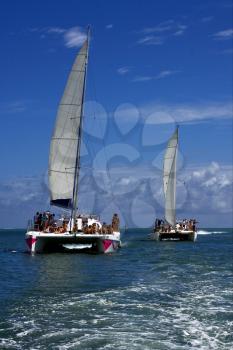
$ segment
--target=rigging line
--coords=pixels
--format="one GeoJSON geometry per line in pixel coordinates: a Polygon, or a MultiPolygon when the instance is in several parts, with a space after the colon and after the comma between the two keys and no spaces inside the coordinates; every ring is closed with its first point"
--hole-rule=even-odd
{"type": "MultiPolygon", "coordinates": [[[[106,161],[106,169],[107,177],[109,181],[110,185],[110,192],[112,199],[112,200],[116,206],[116,197],[114,196],[112,183],[110,174],[110,170],[109,168],[107,155],[106,148],[106,144],[104,138],[103,139],[104,153],[106,161]]],[[[95,99],[97,102],[97,95],[95,83],[94,74],[93,70],[92,69],[92,73],[93,81],[92,79],[93,84],[94,94],[95,99]]],[[[100,133],[102,124],[101,126],[100,118],[98,118],[99,123],[97,123],[100,129],[100,133]]],[[[97,119],[95,113],[95,109],[94,112],[94,118],[97,119]]]]}

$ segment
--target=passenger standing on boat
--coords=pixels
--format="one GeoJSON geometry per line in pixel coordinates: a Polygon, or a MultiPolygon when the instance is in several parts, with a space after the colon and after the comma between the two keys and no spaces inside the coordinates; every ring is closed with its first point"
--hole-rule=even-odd
{"type": "Polygon", "coordinates": [[[49,225],[53,226],[55,223],[55,214],[50,214],[49,223],[49,225]]]}
{"type": "Polygon", "coordinates": [[[102,234],[106,234],[107,232],[107,226],[105,222],[103,222],[102,228],[101,232],[102,230],[102,234]]]}
{"type": "Polygon", "coordinates": [[[38,211],[34,217],[34,228],[35,230],[39,230],[39,213],[38,211]]]}
{"type": "Polygon", "coordinates": [[[77,220],[76,219],[72,230],[73,232],[77,232],[78,228],[77,224],[77,220]]]}
{"type": "Polygon", "coordinates": [[[68,223],[64,218],[62,226],[62,231],[61,229],[62,233],[65,233],[67,231],[67,227],[68,223]]]}
{"type": "Polygon", "coordinates": [[[194,219],[192,223],[192,229],[195,233],[196,229],[196,220],[194,219]]]}
{"type": "Polygon", "coordinates": [[[51,214],[48,210],[45,214],[46,218],[45,223],[45,229],[47,229],[49,225],[50,217],[51,214]]]}
{"type": "Polygon", "coordinates": [[[161,219],[160,230],[161,231],[163,232],[165,229],[165,225],[164,220],[161,219]]]}
{"type": "Polygon", "coordinates": [[[113,235],[113,229],[112,225],[108,225],[107,228],[107,233],[111,235],[112,233],[113,235]]]}
{"type": "Polygon", "coordinates": [[[97,230],[96,223],[94,223],[93,222],[92,227],[91,233],[94,234],[98,231],[97,230]]]}
{"type": "Polygon", "coordinates": [[[163,220],[157,219],[155,221],[155,230],[160,229],[162,221],[163,220]]]}
{"type": "Polygon", "coordinates": [[[39,213],[38,220],[38,227],[40,231],[42,228],[41,226],[42,222],[42,215],[43,214],[39,213]]]}
{"type": "Polygon", "coordinates": [[[118,215],[116,213],[113,215],[112,222],[112,228],[114,232],[119,232],[119,228],[120,222],[118,215]]]}
{"type": "Polygon", "coordinates": [[[185,219],[183,219],[182,226],[183,230],[185,230],[187,226],[186,225],[187,220],[185,219]]]}
{"type": "Polygon", "coordinates": [[[46,223],[47,219],[47,216],[45,212],[43,212],[41,220],[41,226],[43,231],[45,228],[46,223]]]}

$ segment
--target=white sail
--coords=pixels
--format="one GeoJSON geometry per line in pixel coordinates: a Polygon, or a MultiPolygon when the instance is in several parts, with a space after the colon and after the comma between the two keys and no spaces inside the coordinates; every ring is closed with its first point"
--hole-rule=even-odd
{"type": "Polygon", "coordinates": [[[165,200],[165,219],[170,225],[174,226],[176,222],[176,215],[175,211],[176,201],[176,163],[178,143],[178,127],[170,139],[168,143],[164,158],[163,179],[164,190],[165,200]]]}
{"type": "Polygon", "coordinates": [[[75,171],[79,133],[80,120],[82,116],[82,106],[85,82],[85,76],[88,51],[88,41],[86,41],[80,50],[75,60],[66,85],[65,90],[58,109],[55,127],[50,146],[49,169],[49,185],[52,204],[65,207],[71,206],[73,194],[75,171]]]}

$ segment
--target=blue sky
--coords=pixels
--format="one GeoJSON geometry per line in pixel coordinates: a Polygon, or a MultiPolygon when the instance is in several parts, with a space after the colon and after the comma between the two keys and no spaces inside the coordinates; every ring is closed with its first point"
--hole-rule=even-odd
{"type": "MultiPolygon", "coordinates": [[[[189,202],[190,215],[199,216],[205,226],[230,225],[232,218],[232,118],[232,4],[229,0],[217,1],[159,1],[41,1],[35,2],[23,1],[8,1],[1,5],[1,91],[0,102],[2,170],[0,174],[0,226],[9,226],[9,217],[14,216],[13,226],[21,226],[38,205],[42,211],[43,203],[47,206],[46,175],[50,137],[52,132],[58,104],[72,63],[82,41],[85,28],[90,23],[92,27],[92,33],[86,97],[86,101],[96,101],[86,107],[86,115],[84,140],[88,154],[83,155],[83,162],[91,165],[105,144],[108,148],[111,167],[120,172],[118,179],[113,176],[113,184],[120,186],[118,182],[125,178],[125,184],[136,183],[130,197],[131,213],[129,224],[138,225],[132,217],[139,217],[144,227],[157,212],[162,214],[161,205],[157,208],[155,201],[160,196],[153,187],[149,197],[146,181],[153,182],[155,177],[161,178],[161,174],[153,175],[153,162],[160,159],[166,143],[176,124],[180,125],[180,148],[182,163],[179,176],[186,182],[188,187],[185,205],[180,210],[180,215],[189,215],[184,209],[189,202]],[[93,109],[100,120],[104,131],[98,135],[97,120],[93,118],[93,109]],[[125,145],[126,155],[123,150],[118,155],[112,144],[125,145]],[[139,200],[149,205],[145,214],[140,211],[142,204],[131,204],[139,200]],[[205,218],[200,202],[205,191],[205,218]],[[134,156],[134,152],[138,152],[132,162],[126,159],[134,156]],[[221,209],[215,202],[222,203],[221,209]]],[[[107,203],[109,199],[95,182],[94,188],[89,182],[82,187],[107,203]]],[[[122,210],[124,197],[120,196],[114,208],[122,210]]],[[[93,204],[96,210],[104,212],[104,206],[93,204]]],[[[125,220],[129,210],[127,206],[122,214],[125,220]]]]}

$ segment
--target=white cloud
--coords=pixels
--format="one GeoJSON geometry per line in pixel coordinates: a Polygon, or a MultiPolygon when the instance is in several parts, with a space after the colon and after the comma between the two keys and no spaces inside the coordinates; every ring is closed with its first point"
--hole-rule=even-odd
{"type": "MultiPolygon", "coordinates": [[[[135,224],[143,227],[151,225],[154,219],[154,215],[164,216],[162,182],[162,173],[160,169],[150,164],[141,163],[141,164],[110,168],[113,196],[110,192],[109,186],[104,192],[95,179],[97,175],[103,181],[104,172],[95,173],[94,178],[90,172],[80,177],[80,191],[79,204],[81,209],[91,211],[97,214],[105,212],[104,220],[110,220],[112,215],[111,203],[121,212],[127,225],[130,226],[135,224]],[[141,214],[150,208],[150,216],[141,214]],[[140,214],[140,222],[135,222],[135,218],[140,214]]],[[[186,217],[205,217],[205,222],[201,222],[201,225],[211,225],[213,221],[218,222],[218,226],[227,226],[232,218],[233,174],[233,169],[231,165],[225,166],[213,162],[204,166],[188,167],[182,167],[178,172],[177,178],[178,182],[177,189],[177,216],[181,218],[186,217]],[[227,216],[228,222],[223,221],[227,216]]],[[[43,211],[48,209],[48,191],[43,177],[29,177],[6,181],[0,183],[0,227],[25,227],[28,218],[32,217],[37,210],[43,211]]]]}
{"type": "Polygon", "coordinates": [[[33,28],[29,30],[32,32],[36,32],[40,33],[40,38],[43,39],[48,35],[54,35],[61,36],[63,39],[66,47],[71,48],[76,47],[80,47],[84,42],[86,40],[87,34],[84,29],[78,26],[77,26],[66,29],[61,27],[55,27],[37,28],[33,28]]]}
{"type": "Polygon", "coordinates": [[[180,36],[184,34],[187,28],[187,26],[183,24],[181,24],[173,20],[169,20],[159,24],[156,26],[151,27],[147,27],[138,32],[142,37],[137,41],[138,44],[145,45],[160,45],[162,44],[168,39],[175,36],[180,36]]]}
{"type": "Polygon", "coordinates": [[[131,80],[134,82],[143,82],[152,80],[155,78],[152,76],[137,76],[133,79],[131,80]]]}
{"type": "Polygon", "coordinates": [[[0,181],[0,227],[26,227],[28,220],[33,218],[34,213],[39,210],[43,211],[48,209],[49,205],[48,198],[48,190],[45,182],[43,177],[26,177],[10,180],[0,181]]]}
{"type": "Polygon", "coordinates": [[[173,29],[174,27],[178,27],[177,26],[174,20],[170,20],[162,22],[155,26],[151,27],[146,27],[140,31],[143,33],[155,33],[160,32],[158,33],[169,31],[173,29]]]}
{"type": "Polygon", "coordinates": [[[218,214],[222,213],[232,213],[233,207],[232,199],[233,193],[233,170],[232,166],[226,167],[220,166],[217,162],[212,162],[209,166],[197,169],[193,171],[188,171],[186,176],[186,180],[189,191],[190,199],[189,204],[190,210],[194,210],[194,212],[214,213],[218,214]]]}
{"type": "Polygon", "coordinates": [[[109,24],[104,27],[107,29],[112,29],[113,28],[113,24],[109,24]]]}
{"type": "MultiPolygon", "coordinates": [[[[233,119],[233,104],[231,100],[228,100],[223,102],[215,102],[211,101],[207,102],[185,103],[180,104],[176,103],[164,104],[153,101],[135,105],[135,104],[126,103],[120,104],[116,110],[110,112],[109,117],[114,117],[117,125],[121,130],[122,134],[130,121],[134,123],[130,126],[133,128],[139,120],[144,124],[174,124],[178,123],[180,124],[184,123],[195,124],[202,122],[217,120],[221,121],[228,120],[231,122],[233,119]],[[119,120],[122,125],[119,126],[119,120]]],[[[95,102],[95,108],[99,109],[99,117],[106,123],[107,113],[102,106],[97,106],[95,102]]],[[[87,116],[92,113],[93,108],[87,108],[87,116]]],[[[167,76],[164,72],[161,76],[167,76]]],[[[145,77],[145,79],[151,79],[151,77],[145,77]]],[[[89,133],[88,129],[84,130],[89,133]]],[[[106,125],[102,126],[106,128],[106,125]]],[[[91,102],[90,106],[92,106],[91,102]]]]}
{"type": "Polygon", "coordinates": [[[162,71],[157,75],[155,79],[160,79],[174,74],[178,72],[177,71],[165,70],[163,71],[162,71]]]}
{"type": "Polygon", "coordinates": [[[149,45],[161,45],[163,43],[163,39],[161,37],[153,35],[148,35],[142,38],[137,41],[138,44],[149,45]]]}
{"type": "Polygon", "coordinates": [[[165,71],[162,71],[156,75],[154,76],[137,76],[131,81],[136,82],[143,82],[153,80],[158,80],[175,74],[179,72],[177,71],[167,70],[163,70],[165,71]]]}
{"type": "Polygon", "coordinates": [[[0,114],[14,114],[21,113],[27,110],[29,105],[30,101],[23,100],[19,100],[17,101],[13,101],[4,103],[0,103],[0,114]]]}
{"type": "Polygon", "coordinates": [[[226,30],[220,31],[218,32],[213,35],[216,40],[223,40],[232,39],[233,37],[233,29],[231,28],[226,30]]]}
{"type": "Polygon", "coordinates": [[[83,44],[86,39],[87,35],[80,27],[72,27],[64,33],[65,46],[69,48],[75,47],[79,47],[83,44]]]}
{"type": "Polygon", "coordinates": [[[46,31],[49,33],[51,33],[62,34],[66,32],[66,29],[58,27],[51,27],[46,31]]]}
{"type": "MultiPolygon", "coordinates": [[[[142,105],[138,107],[139,113],[142,117],[143,122],[151,124],[164,124],[171,123],[172,120],[176,123],[198,123],[202,121],[213,120],[232,119],[233,107],[232,100],[224,103],[220,103],[212,102],[200,104],[161,104],[154,102],[149,103],[142,105]]],[[[128,107],[125,111],[121,111],[123,112],[125,121],[130,120],[132,113],[128,107]]]]}
{"type": "Polygon", "coordinates": [[[233,53],[233,48],[229,48],[231,49],[226,49],[221,52],[220,53],[220,54],[224,54],[228,55],[228,54],[232,55],[233,53]]]}
{"type": "Polygon", "coordinates": [[[179,36],[183,34],[184,32],[184,30],[179,30],[173,33],[174,36],[179,36]]]}
{"type": "Polygon", "coordinates": [[[185,25],[179,25],[177,26],[178,28],[179,29],[172,34],[174,36],[180,36],[184,34],[184,33],[187,28],[187,26],[185,25]]]}
{"type": "Polygon", "coordinates": [[[212,21],[214,18],[214,16],[208,16],[201,18],[201,22],[205,23],[208,22],[212,21]]]}
{"type": "Polygon", "coordinates": [[[118,74],[123,75],[127,74],[130,70],[130,67],[124,66],[126,67],[121,67],[117,69],[118,74]]]}
{"type": "Polygon", "coordinates": [[[47,186],[45,181],[43,177],[26,177],[0,182],[0,199],[1,205],[7,205],[11,206],[13,201],[18,204],[22,204],[32,200],[33,199],[36,203],[40,202],[42,198],[44,199],[45,194],[48,195],[47,186]]]}
{"type": "Polygon", "coordinates": [[[189,122],[193,121],[213,119],[228,118],[232,118],[232,104],[230,103],[222,104],[218,104],[214,103],[212,104],[200,106],[177,106],[172,110],[169,111],[171,115],[175,120],[177,122],[189,122]]]}

